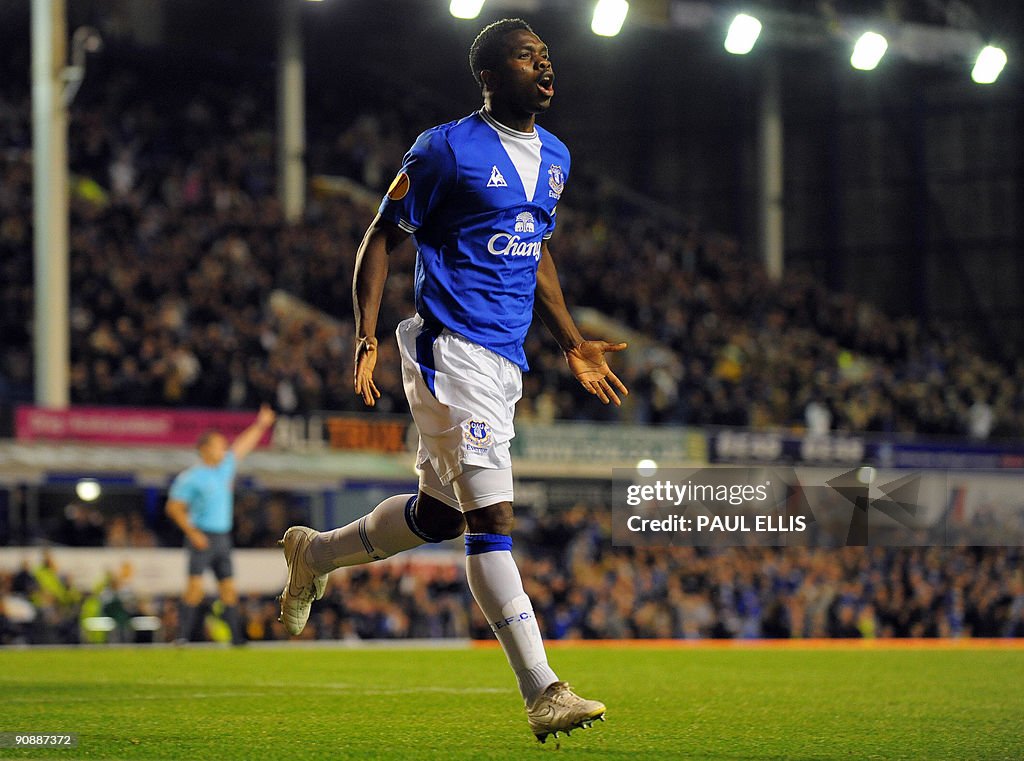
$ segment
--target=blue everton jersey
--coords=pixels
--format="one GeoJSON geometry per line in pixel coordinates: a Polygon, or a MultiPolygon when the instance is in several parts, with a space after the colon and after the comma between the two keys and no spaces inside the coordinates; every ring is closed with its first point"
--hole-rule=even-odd
{"type": "Polygon", "coordinates": [[[532,134],[511,130],[481,111],[463,119],[433,128],[421,134],[404,159],[404,165],[380,206],[380,215],[416,237],[417,251],[415,278],[415,308],[425,318],[469,339],[528,369],[523,345],[531,320],[542,241],[552,236],[555,225],[555,211],[570,169],[570,155],[562,142],[538,125],[532,134]]]}

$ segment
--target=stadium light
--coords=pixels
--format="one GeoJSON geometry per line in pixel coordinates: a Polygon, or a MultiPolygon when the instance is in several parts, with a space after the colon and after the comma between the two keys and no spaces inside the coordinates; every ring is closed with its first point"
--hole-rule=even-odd
{"type": "Polygon", "coordinates": [[[591,28],[594,33],[600,36],[612,37],[619,34],[629,10],[629,3],[625,0],[599,0],[595,6],[591,28]]]}
{"type": "Polygon", "coordinates": [[[78,481],[75,487],[75,491],[78,498],[85,502],[92,502],[99,498],[102,492],[99,482],[93,479],[83,479],[78,481]]]}
{"type": "Polygon", "coordinates": [[[749,53],[754,47],[762,29],[762,24],[758,19],[747,14],[741,13],[734,18],[728,30],[724,45],[726,51],[735,55],[744,55],[749,53]]]}
{"type": "Polygon", "coordinates": [[[854,69],[869,71],[875,69],[882,58],[885,54],[888,47],[888,43],[885,37],[877,33],[868,31],[864,33],[856,42],[850,61],[854,69]]]}
{"type": "Polygon", "coordinates": [[[652,459],[642,459],[636,463],[636,472],[642,477],[651,477],[658,471],[658,463],[652,459]]]}
{"type": "Polygon", "coordinates": [[[481,12],[485,0],[451,0],[449,8],[451,15],[456,18],[469,20],[477,18],[481,12]]]}
{"type": "Polygon", "coordinates": [[[972,78],[975,83],[982,84],[992,84],[997,80],[1007,62],[1007,55],[1002,49],[994,46],[986,46],[979,54],[972,72],[972,78]]]}

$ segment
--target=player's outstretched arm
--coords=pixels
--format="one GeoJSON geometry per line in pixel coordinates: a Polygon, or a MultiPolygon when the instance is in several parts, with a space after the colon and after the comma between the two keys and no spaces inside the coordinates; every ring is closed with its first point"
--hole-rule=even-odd
{"type": "Polygon", "coordinates": [[[255,422],[238,435],[231,445],[231,450],[239,462],[255,449],[263,435],[274,423],[276,419],[276,414],[269,405],[264,404],[260,407],[255,422]]]}
{"type": "Polygon", "coordinates": [[[557,271],[546,242],[542,246],[542,256],[538,266],[535,310],[564,352],[570,370],[588,392],[595,395],[605,404],[611,402],[619,406],[621,402],[616,390],[623,395],[628,395],[628,390],[609,367],[604,356],[606,352],[617,352],[627,348],[627,343],[611,343],[601,340],[584,340],[566,306],[557,271]]]}
{"type": "Polygon", "coordinates": [[[378,356],[376,330],[382,296],[388,273],[390,252],[404,241],[409,235],[396,225],[384,219],[378,214],[367,230],[357,252],[353,282],[353,305],[355,322],[354,369],[354,390],[367,406],[374,406],[380,394],[373,380],[373,373],[378,356]]]}

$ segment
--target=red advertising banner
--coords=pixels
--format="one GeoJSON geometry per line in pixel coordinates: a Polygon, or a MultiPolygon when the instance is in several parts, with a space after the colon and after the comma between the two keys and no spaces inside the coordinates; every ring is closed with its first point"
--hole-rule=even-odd
{"type": "MultiPolygon", "coordinates": [[[[73,441],[110,444],[165,446],[193,446],[201,433],[211,429],[219,430],[230,440],[255,421],[256,412],[235,412],[192,410],[185,411],[158,409],[104,407],[74,407],[63,410],[56,410],[27,406],[18,406],[15,416],[15,435],[19,441],[73,441]]],[[[267,445],[271,439],[269,431],[261,441],[261,445],[267,445]]]]}

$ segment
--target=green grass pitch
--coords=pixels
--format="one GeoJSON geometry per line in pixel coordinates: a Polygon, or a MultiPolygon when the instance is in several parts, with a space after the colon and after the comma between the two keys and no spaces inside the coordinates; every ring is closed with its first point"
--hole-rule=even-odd
{"type": "Polygon", "coordinates": [[[600,698],[608,704],[608,722],[541,746],[531,735],[505,659],[498,649],[197,648],[18,650],[0,651],[0,732],[75,732],[81,739],[77,749],[2,749],[0,758],[173,759],[444,759],[677,759],[744,761],[900,759],[1017,760],[1024,758],[1024,649],[936,649],[620,648],[552,648],[551,665],[585,695],[600,698]]]}

